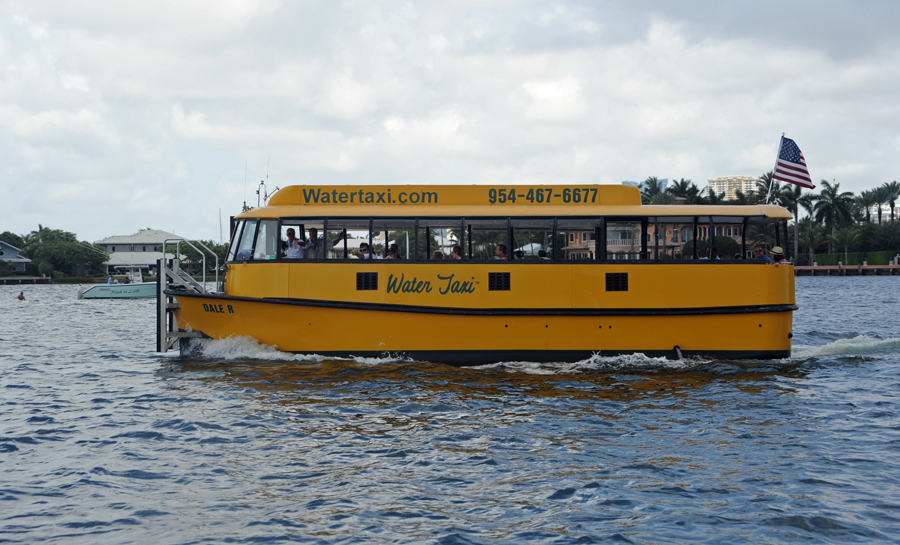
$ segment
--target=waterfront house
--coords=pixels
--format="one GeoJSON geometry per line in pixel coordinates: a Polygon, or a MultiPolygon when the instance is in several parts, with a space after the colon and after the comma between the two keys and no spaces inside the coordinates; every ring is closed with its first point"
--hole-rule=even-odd
{"type": "Polygon", "coordinates": [[[170,253],[163,255],[163,247],[166,241],[171,245],[175,244],[177,240],[188,240],[183,237],[164,231],[147,228],[143,229],[132,235],[124,236],[111,236],[95,242],[95,244],[102,247],[109,255],[109,259],[105,264],[108,274],[113,274],[117,272],[116,267],[136,266],[154,275],[156,271],[157,260],[164,257],[169,260],[175,256],[170,253]]]}
{"type": "Polygon", "coordinates": [[[31,260],[20,255],[21,250],[5,242],[0,241],[0,261],[14,263],[16,267],[16,272],[25,272],[26,264],[31,262],[31,260]]]}

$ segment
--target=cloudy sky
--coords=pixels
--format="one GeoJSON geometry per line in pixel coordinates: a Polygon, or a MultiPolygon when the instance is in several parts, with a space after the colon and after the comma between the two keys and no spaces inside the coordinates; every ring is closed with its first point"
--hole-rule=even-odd
{"type": "Polygon", "coordinates": [[[297,184],[420,184],[615,183],[652,177],[690,178],[702,188],[709,177],[760,174],[772,168],[781,132],[796,140],[808,162],[813,180],[834,179],[854,193],[900,177],[900,1],[767,1],[429,1],[417,2],[226,0],[167,1],[15,0],[0,2],[0,228],[22,235],[43,226],[71,231],[89,242],[150,227],[218,242],[220,209],[224,226],[245,200],[255,206],[257,185],[268,175],[269,187],[297,184]]]}

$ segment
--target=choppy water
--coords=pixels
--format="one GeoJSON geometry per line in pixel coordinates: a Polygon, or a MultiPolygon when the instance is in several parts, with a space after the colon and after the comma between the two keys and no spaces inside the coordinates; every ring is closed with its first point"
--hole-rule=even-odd
{"type": "Polygon", "coordinates": [[[21,287],[0,285],[0,543],[596,543],[787,543],[900,542],[900,318],[900,277],[798,278],[794,358],[779,362],[670,362],[640,357],[595,359],[575,365],[509,364],[471,370],[396,361],[336,361],[286,356],[244,340],[210,342],[202,358],[186,360],[154,354],[154,301],[76,300],[77,286],[25,286],[26,302],[14,299],[21,287]]]}

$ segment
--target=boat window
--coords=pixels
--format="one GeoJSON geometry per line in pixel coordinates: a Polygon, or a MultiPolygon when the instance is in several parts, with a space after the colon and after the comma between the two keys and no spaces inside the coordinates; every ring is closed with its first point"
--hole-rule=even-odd
{"type": "Polygon", "coordinates": [[[235,261],[247,261],[252,259],[252,250],[258,221],[256,218],[247,220],[241,233],[240,240],[234,257],[235,261]]]}
{"type": "Polygon", "coordinates": [[[280,251],[277,234],[277,220],[270,220],[260,220],[258,224],[256,242],[254,249],[254,259],[259,260],[274,260],[280,253],[280,251]]]}
{"type": "Polygon", "coordinates": [[[244,225],[244,220],[238,220],[235,225],[234,231],[232,234],[232,238],[229,244],[228,255],[227,253],[226,262],[230,262],[235,260],[235,255],[238,247],[239,239],[242,230],[244,225]]]}
{"type": "Polygon", "coordinates": [[[305,219],[303,226],[304,235],[302,239],[306,245],[314,244],[316,247],[310,246],[304,250],[304,259],[324,259],[326,246],[324,234],[325,228],[325,220],[319,219],[305,219]],[[315,237],[315,243],[312,242],[315,237]]]}
{"type": "Polygon", "coordinates": [[[453,219],[443,218],[441,219],[421,219],[418,224],[416,260],[424,261],[438,259],[451,259],[454,246],[462,246],[460,234],[462,227],[461,219],[453,219]],[[441,257],[437,256],[438,252],[441,257]]]}
{"type": "Polygon", "coordinates": [[[652,217],[648,227],[648,234],[650,237],[648,244],[649,255],[653,259],[664,260],[673,259],[679,254],[681,254],[682,243],[680,242],[680,229],[686,226],[682,224],[676,223],[667,223],[658,220],[654,221],[652,217]]]}
{"type": "Polygon", "coordinates": [[[606,260],[637,260],[641,258],[641,248],[642,246],[641,235],[642,230],[640,221],[608,221],[606,228],[606,260]]]}
{"type": "Polygon", "coordinates": [[[397,258],[403,260],[412,259],[415,255],[415,220],[409,219],[387,219],[373,221],[372,238],[375,254],[380,258],[387,258],[392,247],[396,244],[397,258]]]}
{"type": "Polygon", "coordinates": [[[327,259],[358,259],[360,244],[369,242],[369,219],[329,219],[327,223],[327,235],[326,239],[332,242],[327,255],[327,259]]]}
{"type": "Polygon", "coordinates": [[[548,261],[552,259],[553,251],[552,245],[553,239],[553,219],[514,219],[510,222],[512,226],[513,248],[510,258],[531,261],[548,261]]]}
{"type": "Polygon", "coordinates": [[[501,244],[506,246],[508,255],[510,246],[508,238],[507,219],[484,219],[479,218],[465,221],[467,247],[464,251],[468,254],[468,259],[481,260],[495,260],[495,250],[501,244]]]}
{"type": "Polygon", "coordinates": [[[560,219],[557,223],[557,233],[556,240],[558,245],[556,259],[560,261],[569,260],[595,260],[597,256],[597,245],[596,234],[603,222],[596,219],[585,218],[583,219],[560,219]]]}

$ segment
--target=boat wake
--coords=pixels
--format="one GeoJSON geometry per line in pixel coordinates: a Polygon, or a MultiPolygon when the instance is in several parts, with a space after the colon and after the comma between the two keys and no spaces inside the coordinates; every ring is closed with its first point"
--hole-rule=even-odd
{"type": "Polygon", "coordinates": [[[414,360],[391,356],[380,358],[365,357],[345,358],[340,358],[315,354],[298,354],[279,351],[276,346],[266,345],[249,336],[233,336],[223,339],[199,339],[192,357],[197,358],[229,361],[240,360],[259,360],[277,362],[294,362],[317,363],[325,361],[352,361],[359,364],[366,365],[406,362],[412,363],[414,360]]]}
{"type": "Polygon", "coordinates": [[[514,372],[548,375],[590,373],[597,372],[624,371],[681,370],[689,369],[709,362],[692,359],[669,360],[663,357],[649,357],[640,353],[626,355],[610,356],[594,355],[588,359],[572,363],[503,362],[476,367],[476,369],[499,369],[514,372]]]}
{"type": "MultiPolygon", "coordinates": [[[[542,375],[551,375],[625,371],[684,371],[704,366],[715,361],[693,358],[673,360],[662,357],[650,357],[637,353],[628,355],[606,356],[595,354],[588,359],[573,363],[561,362],[542,363],[523,361],[511,361],[473,367],[478,369],[542,375]]],[[[193,357],[204,359],[229,361],[240,360],[258,360],[276,362],[292,362],[319,363],[325,361],[347,361],[362,365],[379,365],[395,363],[415,363],[415,361],[401,356],[339,358],[314,354],[296,354],[279,351],[276,346],[262,344],[252,337],[234,336],[224,339],[200,339],[193,357]]],[[[808,347],[802,346],[795,348],[790,359],[780,361],[783,363],[794,363],[798,360],[834,356],[854,356],[900,350],[900,338],[881,339],[864,335],[860,335],[852,338],[841,339],[819,346],[808,347]]]]}
{"type": "Polygon", "coordinates": [[[882,339],[865,335],[859,335],[852,338],[840,339],[817,347],[796,347],[792,352],[792,359],[804,359],[828,356],[845,356],[864,355],[900,349],[900,338],[894,337],[882,339]]]}

